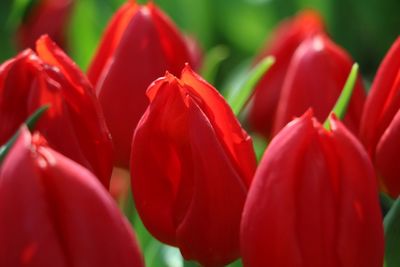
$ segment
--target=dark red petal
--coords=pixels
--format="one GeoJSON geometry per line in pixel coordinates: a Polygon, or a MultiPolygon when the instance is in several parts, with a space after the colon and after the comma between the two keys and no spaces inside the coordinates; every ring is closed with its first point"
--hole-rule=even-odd
{"type": "Polygon", "coordinates": [[[343,125],[339,120],[331,119],[332,131],[332,139],[334,143],[333,149],[336,151],[336,157],[340,159],[340,168],[339,197],[336,201],[338,205],[337,230],[337,255],[339,258],[342,266],[367,267],[374,267],[382,265],[384,252],[384,238],[382,221],[382,217],[378,200],[378,189],[373,167],[367,154],[360,143],[343,125]]]}
{"type": "Polygon", "coordinates": [[[380,138],[392,120],[400,106],[400,38],[399,36],[390,49],[379,67],[378,71],[374,80],[363,111],[360,129],[360,138],[366,147],[368,152],[373,156],[375,150],[380,138]]]}
{"type": "Polygon", "coordinates": [[[31,149],[31,136],[26,129],[21,132],[17,141],[9,152],[1,167],[0,176],[0,266],[30,266],[34,267],[49,266],[69,266],[69,265],[51,216],[48,209],[48,204],[46,200],[46,193],[41,180],[41,173],[37,167],[37,162],[31,149]]]}
{"type": "Polygon", "coordinates": [[[139,8],[137,4],[133,4],[132,5],[133,1],[129,1],[119,8],[119,9],[114,15],[108,25],[102,38],[100,45],[88,70],[87,75],[90,80],[95,87],[107,63],[112,57],[117,47],[128,24],[135,13],[139,8]]]}
{"type": "Polygon", "coordinates": [[[244,265],[249,267],[266,266],[301,266],[302,259],[301,250],[298,238],[298,232],[296,228],[298,218],[296,207],[302,207],[297,205],[296,201],[301,199],[295,197],[298,192],[296,180],[302,180],[307,177],[299,177],[299,169],[304,162],[303,154],[313,133],[311,113],[293,121],[280,132],[271,142],[257,170],[244,207],[241,226],[241,252],[244,265]]]}
{"type": "MultiPolygon", "coordinates": [[[[73,134],[77,141],[77,145],[81,150],[94,172],[108,189],[108,187],[113,164],[113,150],[110,135],[106,125],[102,111],[89,83],[84,75],[70,58],[52,42],[48,36],[42,36],[37,43],[37,48],[38,54],[42,60],[60,69],[63,75],[54,78],[56,82],[60,83],[59,96],[65,103],[64,105],[65,111],[58,115],[60,120],[70,120],[69,124],[74,132],[73,134]],[[68,116],[69,118],[62,118],[68,116]]],[[[52,139],[58,135],[53,135],[48,139],[52,139]]],[[[73,154],[68,156],[74,159],[73,154]]],[[[51,73],[47,79],[51,79],[51,73]]],[[[66,136],[61,134],[60,136],[64,138],[66,136]]],[[[42,100],[42,104],[47,103],[42,100]]]]}
{"type": "Polygon", "coordinates": [[[218,93],[219,92],[198,75],[192,71],[188,65],[187,65],[182,72],[181,81],[187,85],[187,89],[194,96],[194,100],[205,114],[212,126],[220,143],[224,148],[226,154],[232,163],[235,169],[247,187],[249,187],[255,171],[256,165],[256,161],[251,139],[245,131],[241,127],[237,119],[223,97],[218,93]]]}
{"type": "Polygon", "coordinates": [[[257,85],[254,97],[252,99],[249,117],[249,121],[253,129],[259,132],[270,139],[274,119],[285,76],[291,59],[296,49],[300,44],[304,40],[308,37],[320,32],[324,32],[324,27],[322,19],[317,12],[308,10],[300,13],[293,19],[284,21],[277,29],[273,36],[267,40],[267,45],[263,52],[257,58],[257,62],[267,56],[273,55],[276,60],[272,67],[268,71],[257,85]]]}
{"type": "MultiPolygon", "coordinates": [[[[335,44],[324,35],[319,34],[304,41],[297,49],[291,61],[283,86],[276,117],[274,131],[275,134],[287,123],[295,116],[299,116],[311,106],[315,113],[315,117],[320,121],[324,121],[328,116],[339,96],[349,74],[352,66],[352,61],[345,51],[335,44]]],[[[352,95],[347,113],[345,117],[345,123],[354,133],[358,132],[359,123],[365,98],[365,92],[359,76],[352,95]]]]}
{"type": "Polygon", "coordinates": [[[18,30],[18,40],[20,48],[28,48],[26,47],[34,48],[36,40],[43,34],[48,34],[61,46],[65,49],[67,45],[66,42],[66,33],[68,21],[75,1],[71,0],[41,0],[36,2],[33,9],[29,10],[30,12],[27,17],[18,30]]]}
{"type": "Polygon", "coordinates": [[[149,10],[155,26],[159,35],[159,41],[162,45],[165,58],[168,65],[166,70],[177,76],[181,71],[185,63],[189,63],[194,66],[194,59],[189,52],[189,49],[182,35],[179,33],[177,28],[169,18],[163,13],[151,2],[147,6],[149,10]]]}
{"type": "Polygon", "coordinates": [[[25,50],[14,58],[7,61],[0,66],[0,144],[6,143],[12,136],[20,126],[23,121],[27,118],[27,114],[31,111],[26,103],[21,105],[21,102],[29,98],[30,92],[31,84],[35,76],[35,68],[40,65],[37,63],[38,59],[32,50],[25,50]]]}
{"type": "Polygon", "coordinates": [[[389,193],[391,197],[396,198],[400,195],[400,166],[399,162],[400,142],[399,138],[400,134],[400,110],[399,110],[381,137],[377,145],[376,152],[374,158],[378,175],[380,180],[382,181],[382,186],[385,191],[389,193]]]}
{"type": "Polygon", "coordinates": [[[196,103],[189,96],[189,133],[193,164],[193,191],[190,204],[183,219],[177,229],[177,242],[185,258],[197,260],[205,266],[220,266],[225,265],[239,257],[239,224],[247,189],[240,176],[233,165],[224,147],[220,142],[219,133],[213,129],[211,122],[196,103]]]}
{"type": "Polygon", "coordinates": [[[158,33],[151,16],[146,8],[141,8],[135,15],[129,23],[114,55],[114,60],[107,67],[106,74],[97,84],[98,96],[104,112],[105,118],[113,139],[116,156],[115,155],[116,164],[126,168],[129,164],[130,146],[134,130],[139,120],[143,114],[148,104],[148,100],[146,99],[145,92],[150,83],[164,74],[168,66],[163,50],[158,39],[158,33]]]}
{"type": "Polygon", "coordinates": [[[119,266],[123,267],[144,266],[135,237],[128,223],[121,213],[113,200],[95,177],[87,170],[56,152],[44,147],[39,147],[38,152],[43,158],[43,164],[39,165],[41,169],[42,181],[47,193],[47,200],[50,204],[58,234],[70,266],[119,266]]]}
{"type": "MultiPolygon", "coordinates": [[[[133,138],[130,170],[132,179],[132,189],[138,211],[145,225],[154,236],[164,242],[176,246],[175,233],[176,226],[173,216],[173,210],[178,192],[178,188],[182,179],[190,179],[191,171],[189,164],[183,164],[182,159],[190,161],[190,154],[188,154],[187,113],[187,107],[183,101],[177,79],[169,76],[156,82],[148,89],[158,94],[151,99],[151,104],[138,124],[133,138]]],[[[183,206],[187,199],[182,199],[179,204],[183,206]]],[[[191,190],[187,186],[185,190],[191,190]]]]}

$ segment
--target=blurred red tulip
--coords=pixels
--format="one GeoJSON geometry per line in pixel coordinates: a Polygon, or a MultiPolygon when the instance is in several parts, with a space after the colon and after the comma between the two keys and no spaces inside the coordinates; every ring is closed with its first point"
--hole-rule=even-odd
{"type": "Polygon", "coordinates": [[[152,81],[160,77],[167,71],[177,75],[183,67],[185,62],[192,62],[188,47],[183,38],[169,19],[152,3],[142,6],[130,1],[120,8],[110,22],[88,72],[88,77],[94,85],[105,115],[106,121],[112,135],[114,144],[116,165],[127,168],[129,165],[130,147],[134,130],[139,120],[148,105],[148,101],[145,95],[145,91],[152,81]]]}
{"type": "Polygon", "coordinates": [[[249,122],[252,128],[267,138],[270,138],[274,119],[282,87],[290,61],[297,47],[308,37],[324,31],[324,27],[322,19],[319,14],[313,11],[304,11],[296,16],[295,18],[284,21],[277,29],[270,40],[269,39],[264,50],[258,58],[258,61],[265,57],[270,55],[274,56],[276,60],[274,64],[265,76],[261,79],[256,88],[254,97],[253,97],[249,115],[249,122]]]}
{"type": "Polygon", "coordinates": [[[94,172],[103,184],[108,187],[113,164],[112,153],[112,143],[99,105],[90,84],[84,75],[70,59],[52,42],[48,36],[44,36],[37,41],[36,53],[29,49],[22,52],[14,58],[0,65],[0,144],[4,144],[16,131],[19,127],[35,110],[46,104],[52,105],[41,118],[36,128],[46,137],[50,146],[94,172]]]}
{"type": "MultiPolygon", "coordinates": [[[[319,34],[305,40],[297,49],[292,58],[285,79],[280,97],[277,111],[275,119],[274,135],[296,116],[303,114],[308,108],[312,107],[315,112],[315,117],[320,121],[325,121],[340,95],[351,69],[353,63],[350,57],[345,51],[335,44],[325,34],[319,34]]],[[[354,133],[358,132],[362,111],[366,96],[360,75],[356,82],[355,86],[344,121],[345,125],[354,133]]]]}
{"type": "Polygon", "coordinates": [[[256,166],[256,162],[251,139],[241,127],[230,108],[220,94],[187,66],[179,79],[168,73],[150,86],[147,92],[150,104],[138,125],[133,138],[131,163],[132,189],[138,212],[148,230],[161,241],[171,245],[178,246],[186,259],[196,260],[205,266],[222,266],[239,257],[239,224],[245,198],[256,166]]]}
{"type": "Polygon", "coordinates": [[[102,267],[117,266],[121,267],[144,266],[135,237],[128,223],[118,209],[114,202],[99,182],[88,170],[46,146],[34,136],[32,137],[26,128],[21,128],[20,136],[2,164],[0,172],[0,266],[30,266],[34,267],[53,266],[91,266],[102,267]]]}
{"type": "Polygon", "coordinates": [[[246,201],[243,213],[241,229],[241,248],[244,266],[249,267],[269,266],[292,267],[314,267],[318,266],[331,267],[381,267],[383,263],[384,245],[382,218],[378,202],[378,190],[372,165],[367,154],[357,139],[334,117],[330,119],[332,131],[326,131],[314,117],[310,111],[304,115],[292,121],[273,139],[264,156],[257,171],[246,201]]]}
{"type": "Polygon", "coordinates": [[[23,21],[18,30],[18,44],[20,48],[28,48],[26,47],[34,48],[36,40],[43,34],[47,34],[59,45],[64,49],[67,47],[66,40],[66,29],[73,6],[73,0],[41,0],[32,2],[37,2],[29,11],[23,21]]]}
{"type": "Polygon", "coordinates": [[[399,137],[400,131],[400,37],[398,37],[381,64],[372,85],[371,90],[366,102],[363,112],[360,129],[360,137],[375,164],[378,176],[381,180],[382,189],[396,199],[400,193],[400,163],[399,159],[400,143],[399,137]]]}

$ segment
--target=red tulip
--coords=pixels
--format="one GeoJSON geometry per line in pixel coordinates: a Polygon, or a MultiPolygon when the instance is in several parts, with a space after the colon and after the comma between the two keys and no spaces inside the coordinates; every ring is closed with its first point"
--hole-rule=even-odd
{"type": "Polygon", "coordinates": [[[18,30],[18,41],[19,47],[24,48],[29,47],[34,48],[36,40],[43,34],[47,34],[61,46],[61,47],[66,48],[66,29],[72,10],[74,0],[39,0],[27,14],[18,30]]]}
{"type": "Polygon", "coordinates": [[[330,119],[332,131],[326,131],[316,119],[312,117],[311,111],[290,123],[273,139],[264,156],[256,173],[244,207],[241,229],[241,248],[244,266],[315,267],[381,267],[383,263],[384,241],[377,187],[372,165],[364,149],[355,137],[334,117],[330,119]]]}
{"type": "Polygon", "coordinates": [[[396,198],[400,193],[400,162],[398,159],[398,154],[400,147],[399,135],[400,127],[400,37],[398,37],[381,64],[372,85],[371,90],[366,102],[363,112],[360,129],[360,137],[375,164],[378,175],[381,179],[381,183],[383,190],[389,193],[392,197],[396,198]]]}
{"type": "Polygon", "coordinates": [[[249,185],[256,167],[256,163],[251,139],[241,127],[230,108],[220,94],[187,66],[179,79],[168,73],[150,86],[147,93],[151,103],[137,126],[133,139],[131,161],[132,189],[138,212],[148,230],[161,241],[171,245],[178,246],[186,259],[196,260],[205,266],[222,266],[239,257],[239,226],[241,214],[249,185]]]}
{"type": "MultiPolygon", "coordinates": [[[[314,108],[316,118],[321,121],[325,120],[334,106],[340,94],[352,67],[353,62],[347,53],[335,44],[325,35],[319,34],[304,41],[297,49],[290,63],[280,97],[277,111],[275,119],[274,132],[276,134],[281,129],[295,116],[300,116],[310,107],[314,108]]],[[[354,133],[358,133],[359,123],[365,98],[365,93],[360,76],[359,76],[354,89],[344,121],[345,125],[354,133]]]]}
{"type": "Polygon", "coordinates": [[[0,266],[30,266],[34,267],[51,266],[101,266],[137,267],[144,266],[135,237],[128,223],[119,211],[114,202],[96,178],[86,169],[43,144],[43,139],[31,136],[26,128],[22,128],[19,137],[2,164],[0,172],[0,266]]]}
{"type": "Polygon", "coordinates": [[[188,48],[183,38],[169,19],[152,3],[142,6],[137,5],[134,1],[130,1],[120,8],[109,24],[102,41],[88,71],[88,77],[95,86],[96,92],[103,108],[107,124],[114,141],[116,165],[123,167],[129,167],[130,147],[134,130],[140,118],[143,114],[148,104],[145,92],[150,83],[164,74],[166,70],[174,74],[178,74],[186,62],[191,62],[188,48]]]}
{"type": "Polygon", "coordinates": [[[264,136],[270,139],[274,119],[282,87],[290,61],[297,47],[308,37],[324,31],[323,22],[318,13],[311,11],[305,11],[296,16],[295,18],[284,21],[277,29],[273,36],[267,43],[266,47],[259,57],[258,61],[268,55],[273,55],[276,60],[274,64],[265,76],[261,79],[256,88],[249,114],[249,121],[252,128],[264,136]]]}
{"type": "Polygon", "coordinates": [[[37,128],[47,139],[50,146],[94,172],[104,185],[108,187],[113,162],[112,157],[112,143],[99,105],[90,84],[78,68],[46,35],[37,41],[36,53],[29,49],[22,52],[16,57],[6,62],[0,66],[0,143],[4,144],[15,132],[24,121],[36,110],[43,105],[47,104],[51,105],[38,123],[37,128]]]}

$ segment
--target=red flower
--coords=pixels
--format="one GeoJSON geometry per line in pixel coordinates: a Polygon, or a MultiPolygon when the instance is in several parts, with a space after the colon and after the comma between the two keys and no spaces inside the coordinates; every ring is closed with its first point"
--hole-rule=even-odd
{"type": "MultiPolygon", "coordinates": [[[[323,122],[328,116],[339,96],[350,72],[353,62],[346,52],[336,45],[326,35],[320,34],[309,38],[302,43],[297,49],[290,63],[280,97],[277,111],[275,119],[274,134],[284,127],[295,116],[300,116],[310,107],[314,108],[316,118],[323,122]]],[[[354,89],[344,121],[345,124],[352,132],[357,133],[359,128],[359,124],[365,99],[365,93],[360,76],[359,76],[354,89]]]]}
{"type": "Polygon", "coordinates": [[[116,165],[127,168],[129,164],[130,147],[134,130],[140,118],[143,114],[148,104],[145,92],[150,83],[164,74],[166,70],[174,74],[178,74],[186,62],[191,62],[189,51],[183,38],[171,22],[154,4],[150,3],[145,6],[139,6],[132,1],[127,3],[119,9],[112,19],[107,28],[102,41],[88,71],[88,77],[94,85],[105,115],[106,121],[112,135],[115,149],[116,165]]]}
{"type": "Polygon", "coordinates": [[[185,258],[195,260],[206,266],[222,266],[239,257],[239,226],[241,214],[248,188],[256,166],[256,162],[251,140],[241,127],[228,105],[215,89],[198,76],[188,66],[182,71],[181,80],[169,74],[154,82],[148,89],[147,94],[150,100],[150,104],[138,125],[133,138],[131,162],[132,188],[138,211],[145,225],[152,234],[163,242],[179,247],[185,258]]]}
{"type": "Polygon", "coordinates": [[[290,61],[297,47],[308,37],[324,31],[323,23],[318,13],[311,11],[307,11],[301,13],[294,18],[283,22],[277,29],[274,35],[267,43],[266,47],[259,57],[258,61],[268,55],[274,55],[276,62],[258,84],[252,102],[249,115],[249,121],[253,129],[268,138],[270,138],[274,119],[282,87],[290,61]]]}
{"type": "Polygon", "coordinates": [[[350,266],[355,267],[381,267],[383,262],[384,240],[380,209],[378,203],[378,192],[373,167],[364,149],[355,137],[335,118],[330,118],[332,131],[326,131],[316,119],[312,117],[311,111],[288,124],[271,142],[258,168],[244,207],[241,229],[241,248],[244,265],[248,267],[256,266],[305,267],[323,266],[330,267],[350,266]]]}
{"type": "Polygon", "coordinates": [[[29,12],[20,26],[18,32],[18,39],[19,47],[24,48],[29,47],[34,48],[36,40],[43,34],[47,34],[58,44],[65,49],[67,45],[65,36],[66,34],[66,28],[73,6],[73,0],[39,0],[29,12]]]}
{"type": "Polygon", "coordinates": [[[398,153],[400,150],[400,140],[399,140],[400,126],[400,37],[398,37],[381,64],[372,85],[371,90],[366,102],[363,112],[360,129],[360,137],[375,164],[379,178],[381,178],[381,183],[383,190],[389,193],[392,197],[396,198],[400,193],[400,162],[398,159],[398,153]]]}
{"type": "Polygon", "coordinates": [[[43,140],[29,134],[28,129],[22,128],[19,138],[3,162],[0,172],[0,266],[101,266],[137,267],[144,266],[134,235],[128,224],[109,195],[96,178],[86,169],[43,144],[43,140]]]}
{"type": "Polygon", "coordinates": [[[83,74],[76,66],[46,35],[38,40],[36,48],[37,54],[29,49],[22,52],[16,57],[6,62],[0,66],[0,143],[4,144],[16,131],[23,122],[36,110],[43,105],[47,104],[51,105],[42,117],[38,123],[37,128],[47,139],[51,147],[88,168],[108,187],[110,177],[112,169],[112,143],[100,108],[91,86],[83,74]]]}

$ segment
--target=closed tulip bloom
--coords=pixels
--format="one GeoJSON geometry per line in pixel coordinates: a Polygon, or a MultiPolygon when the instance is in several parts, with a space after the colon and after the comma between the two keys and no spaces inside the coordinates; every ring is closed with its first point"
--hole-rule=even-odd
{"type": "Polygon", "coordinates": [[[18,30],[18,44],[20,48],[25,48],[29,47],[34,48],[36,40],[43,34],[48,34],[58,44],[65,49],[67,47],[66,38],[66,33],[67,27],[72,10],[74,0],[40,0],[35,2],[33,6],[26,15],[18,30]]]}
{"type": "Polygon", "coordinates": [[[164,75],[167,70],[177,76],[186,62],[191,62],[188,48],[183,37],[169,19],[152,3],[142,6],[138,5],[133,1],[129,1],[118,10],[107,27],[100,45],[88,71],[88,77],[94,85],[105,115],[106,121],[112,135],[114,144],[116,165],[127,168],[129,164],[130,148],[134,130],[139,120],[143,114],[148,104],[145,94],[147,88],[152,81],[164,75]]]}
{"type": "Polygon", "coordinates": [[[91,170],[107,188],[109,183],[113,163],[112,154],[112,142],[103,117],[100,106],[93,92],[91,85],[84,75],[77,67],[46,35],[37,41],[36,53],[29,49],[22,52],[14,58],[0,65],[0,144],[4,144],[17,130],[22,123],[37,109],[46,104],[50,104],[50,107],[38,122],[37,128],[46,138],[51,147],[91,170]]]}
{"type": "Polygon", "coordinates": [[[31,136],[26,128],[22,128],[19,137],[2,164],[0,171],[0,266],[29,266],[33,267],[54,266],[86,266],[107,267],[111,266],[128,267],[139,267],[144,266],[135,237],[127,222],[110,196],[93,174],[83,167],[48,147],[43,139],[38,136],[31,136]]]}
{"type": "Polygon", "coordinates": [[[195,260],[206,266],[223,266],[239,257],[239,224],[244,202],[256,165],[251,139],[241,127],[230,108],[220,94],[186,65],[179,79],[168,73],[150,86],[147,92],[150,104],[138,125],[133,138],[131,162],[132,189],[138,212],[148,230],[161,241],[171,245],[178,246],[186,259],[195,260]]]}
{"type": "Polygon", "coordinates": [[[366,102],[363,112],[360,130],[360,137],[375,164],[378,177],[381,183],[382,189],[395,198],[400,195],[400,162],[398,159],[398,152],[400,148],[399,132],[400,128],[400,37],[398,37],[381,64],[371,87],[371,90],[366,102]]]}
{"type": "Polygon", "coordinates": [[[384,243],[382,220],[378,200],[378,190],[372,165],[367,154],[360,143],[346,128],[343,124],[334,117],[330,119],[331,131],[325,130],[309,111],[302,116],[292,121],[272,140],[257,170],[244,207],[241,228],[241,249],[244,266],[249,267],[269,266],[274,267],[381,267],[383,263],[384,243]]]}
{"type": "Polygon", "coordinates": [[[324,27],[322,19],[319,14],[313,11],[305,11],[298,14],[295,18],[284,21],[276,30],[271,39],[268,40],[265,48],[258,58],[260,59],[270,55],[274,56],[276,60],[274,64],[269,70],[267,74],[263,77],[256,87],[249,114],[249,123],[253,129],[267,138],[270,138],[274,119],[282,87],[290,61],[297,47],[308,37],[324,31],[324,27]]]}
{"type": "MultiPolygon", "coordinates": [[[[353,61],[345,51],[335,44],[325,34],[320,34],[309,38],[302,43],[297,49],[290,63],[280,97],[277,111],[275,119],[274,135],[296,116],[302,115],[309,107],[313,108],[315,116],[318,120],[323,121],[328,115],[334,106],[343,88],[352,67],[353,61]]],[[[344,121],[345,125],[354,133],[358,133],[363,106],[366,98],[364,89],[360,75],[356,82],[355,86],[344,121]]]]}

